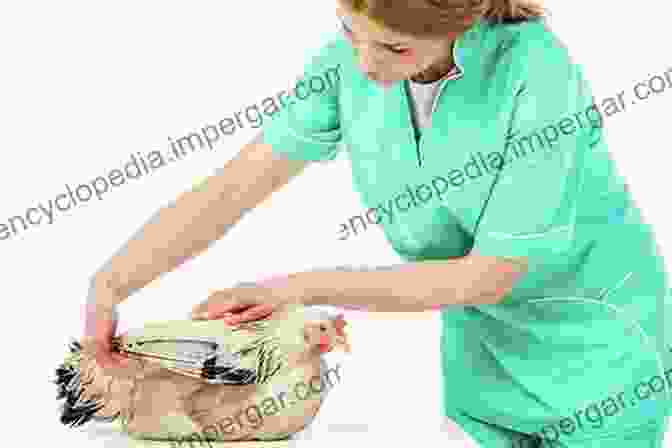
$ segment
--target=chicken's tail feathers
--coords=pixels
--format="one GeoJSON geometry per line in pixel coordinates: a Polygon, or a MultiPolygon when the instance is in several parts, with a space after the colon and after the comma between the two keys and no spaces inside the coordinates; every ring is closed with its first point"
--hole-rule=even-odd
{"type": "Polygon", "coordinates": [[[82,357],[82,346],[80,342],[73,339],[69,345],[69,352],[64,361],[55,370],[55,378],[53,382],[57,387],[57,400],[65,400],[61,405],[61,413],[60,420],[62,424],[72,427],[78,427],[92,420],[106,422],[111,422],[117,418],[118,414],[110,416],[101,416],[96,414],[105,406],[100,396],[87,394],[87,388],[93,380],[84,376],[80,368],[82,357]]]}

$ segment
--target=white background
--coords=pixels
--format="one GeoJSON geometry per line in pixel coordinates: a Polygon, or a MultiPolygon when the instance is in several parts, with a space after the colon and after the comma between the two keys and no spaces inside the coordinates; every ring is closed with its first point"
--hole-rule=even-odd
{"type": "MultiPolygon", "coordinates": [[[[124,165],[134,152],[165,151],[168,136],[175,138],[216,122],[288,86],[309,54],[336,30],[333,1],[236,2],[218,1],[161,2],[153,1],[76,2],[71,0],[3,2],[0,7],[0,135],[3,157],[0,167],[0,223],[63,192],[65,183],[76,186],[124,165]]],[[[81,311],[91,274],[158,209],[232,157],[258,130],[248,127],[220,140],[214,152],[202,151],[108,192],[105,196],[56,215],[53,223],[33,227],[0,243],[0,294],[5,305],[2,334],[3,433],[39,447],[41,441],[59,445],[126,446],[126,440],[109,434],[70,430],[57,423],[55,388],[50,382],[55,365],[62,359],[69,336],[79,336],[83,326],[81,311]]],[[[142,325],[144,321],[186,317],[187,310],[213,290],[265,275],[340,264],[386,264],[398,261],[376,228],[342,242],[336,238],[340,223],[362,210],[350,185],[348,161],[342,158],[330,164],[315,166],[275,195],[207,253],[157,280],[121,306],[122,328],[142,325]]],[[[338,441],[367,439],[398,444],[417,441],[420,435],[444,446],[463,446],[463,442],[448,442],[440,431],[439,322],[436,313],[386,319],[347,311],[354,353],[343,361],[343,380],[332,392],[314,426],[311,443],[330,446],[338,441]]],[[[597,1],[547,1],[553,14],[551,24],[588,73],[597,99],[611,96],[672,67],[669,29],[670,5],[664,0],[637,3],[597,1]]],[[[672,88],[607,120],[608,144],[648,221],[655,225],[660,244],[668,258],[672,255],[672,226],[667,214],[672,88]]]]}

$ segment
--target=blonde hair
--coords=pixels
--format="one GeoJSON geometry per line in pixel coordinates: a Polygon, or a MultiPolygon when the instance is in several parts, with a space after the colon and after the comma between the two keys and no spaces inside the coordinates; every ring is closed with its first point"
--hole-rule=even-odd
{"type": "Polygon", "coordinates": [[[356,13],[364,15],[375,23],[401,34],[406,34],[421,38],[441,37],[451,33],[465,31],[476,21],[483,19],[495,23],[515,23],[545,16],[547,11],[535,0],[340,0],[347,8],[356,13]]]}

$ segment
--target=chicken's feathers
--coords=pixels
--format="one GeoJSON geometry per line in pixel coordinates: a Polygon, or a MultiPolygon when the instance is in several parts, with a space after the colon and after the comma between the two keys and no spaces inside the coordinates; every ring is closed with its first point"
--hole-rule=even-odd
{"type": "Polygon", "coordinates": [[[198,378],[209,384],[243,385],[252,384],[263,384],[269,381],[288,364],[287,356],[291,346],[296,344],[300,337],[303,321],[294,318],[296,313],[290,313],[286,319],[266,319],[229,326],[220,320],[200,321],[173,321],[147,325],[137,333],[130,332],[122,338],[115,340],[114,346],[116,350],[127,356],[144,360],[149,363],[157,364],[173,372],[194,378],[198,378]]]}
{"type": "MultiPolygon", "coordinates": [[[[307,317],[302,306],[289,309],[287,314],[251,322],[230,326],[221,321],[176,321],[146,324],[143,328],[130,331],[122,336],[113,338],[113,349],[131,358],[141,359],[143,363],[156,365],[178,374],[212,384],[238,385],[267,384],[289,367],[289,353],[297,349],[303,342],[302,331],[307,317]]],[[[82,344],[74,339],[64,360],[56,369],[57,400],[65,400],[62,406],[61,422],[66,425],[79,426],[91,420],[102,421],[112,421],[119,417],[126,418],[119,403],[105,403],[102,396],[109,387],[112,379],[101,372],[91,360],[82,364],[82,344]]]]}
{"type": "Polygon", "coordinates": [[[56,377],[53,382],[57,385],[57,400],[65,400],[61,406],[61,423],[73,427],[80,426],[91,420],[108,422],[116,419],[118,414],[107,416],[99,416],[95,414],[106,406],[99,395],[87,396],[86,389],[94,380],[80,370],[80,365],[82,345],[77,341],[73,340],[68,347],[70,352],[62,364],[56,368],[56,377]]]}

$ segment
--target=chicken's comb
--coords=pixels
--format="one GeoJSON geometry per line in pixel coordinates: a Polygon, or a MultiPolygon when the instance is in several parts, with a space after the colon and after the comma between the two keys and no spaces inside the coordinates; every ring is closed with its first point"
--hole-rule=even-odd
{"type": "Polygon", "coordinates": [[[348,325],[344,318],[344,314],[340,314],[338,315],[337,315],[334,321],[334,325],[336,329],[337,334],[341,336],[345,336],[344,327],[348,325]]]}

